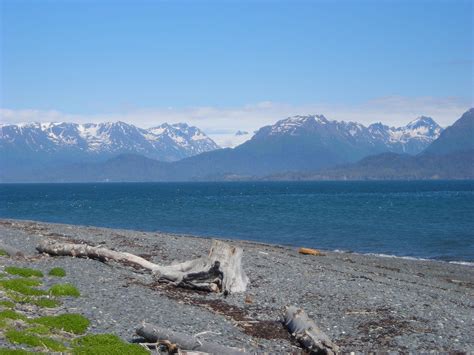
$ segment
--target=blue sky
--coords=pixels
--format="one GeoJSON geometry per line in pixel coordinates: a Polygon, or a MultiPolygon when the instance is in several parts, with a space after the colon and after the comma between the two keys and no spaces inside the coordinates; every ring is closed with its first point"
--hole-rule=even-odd
{"type": "Polygon", "coordinates": [[[418,115],[428,114],[447,125],[473,103],[473,1],[183,1],[20,1],[1,0],[1,93],[2,121],[39,120],[55,119],[96,121],[122,118],[144,126],[163,121],[188,120],[215,134],[230,134],[235,129],[254,129],[292,114],[322,113],[331,118],[367,122],[377,120],[393,124],[406,123],[418,115]]]}

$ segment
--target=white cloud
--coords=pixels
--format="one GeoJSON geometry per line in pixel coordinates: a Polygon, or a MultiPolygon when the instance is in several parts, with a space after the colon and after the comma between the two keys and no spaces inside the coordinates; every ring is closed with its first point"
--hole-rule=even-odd
{"type": "Polygon", "coordinates": [[[15,123],[36,121],[43,122],[52,121],[85,123],[89,122],[122,121],[146,128],[166,122],[170,123],[185,122],[199,127],[219,144],[224,147],[236,145],[251,137],[252,132],[265,125],[271,124],[278,120],[294,115],[323,114],[329,119],[355,121],[365,124],[381,121],[386,124],[395,126],[404,125],[413,119],[421,115],[431,116],[442,126],[450,125],[464,112],[473,105],[473,99],[454,97],[416,97],[391,96],[376,98],[366,102],[350,105],[345,105],[318,103],[303,105],[294,105],[267,101],[243,106],[226,108],[209,106],[180,108],[153,108],[106,114],[70,114],[54,110],[46,111],[30,109],[19,110],[5,109],[0,109],[0,123],[15,123]],[[239,129],[251,133],[247,136],[234,136],[239,129]]]}

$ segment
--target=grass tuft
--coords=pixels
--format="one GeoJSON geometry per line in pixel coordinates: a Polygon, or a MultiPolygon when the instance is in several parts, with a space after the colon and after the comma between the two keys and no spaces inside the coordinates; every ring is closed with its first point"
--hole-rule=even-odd
{"type": "Polygon", "coordinates": [[[21,314],[9,309],[10,310],[5,310],[0,312],[0,319],[9,319],[18,320],[16,319],[26,320],[27,318],[27,317],[21,314]]]}
{"type": "Polygon", "coordinates": [[[120,355],[124,354],[133,355],[149,355],[149,352],[141,346],[137,344],[132,344],[125,342],[114,334],[99,334],[97,335],[87,335],[73,341],[73,354],[78,355],[100,355],[104,354],[113,355],[120,355]]]}
{"type": "Polygon", "coordinates": [[[1,301],[0,302],[0,306],[2,306],[8,308],[13,308],[15,304],[14,303],[10,301],[3,300],[1,301]]]}
{"type": "Polygon", "coordinates": [[[51,269],[48,274],[50,276],[62,277],[66,276],[66,273],[64,269],[59,267],[54,267],[56,268],[51,269]]]}
{"type": "Polygon", "coordinates": [[[25,295],[36,296],[42,295],[46,295],[48,293],[45,291],[32,288],[32,287],[41,285],[41,282],[38,280],[29,279],[25,278],[16,278],[14,279],[4,280],[0,280],[0,287],[9,290],[25,295]]]}
{"type": "Polygon", "coordinates": [[[5,335],[7,340],[15,344],[21,344],[26,345],[32,347],[39,347],[43,348],[45,347],[53,351],[63,351],[67,349],[63,344],[53,339],[45,337],[41,337],[33,334],[31,334],[25,331],[20,331],[11,329],[6,331],[5,335]]]}
{"type": "Polygon", "coordinates": [[[21,349],[16,349],[0,348],[0,355],[26,355],[33,354],[37,354],[39,353],[34,353],[21,349]]]}
{"type": "Polygon", "coordinates": [[[61,303],[57,300],[52,299],[48,298],[39,298],[35,299],[31,299],[26,303],[30,303],[35,305],[41,308],[53,308],[58,307],[61,303]]]}
{"type": "Polygon", "coordinates": [[[16,275],[24,277],[43,277],[43,273],[40,271],[35,269],[29,268],[23,268],[11,266],[10,267],[6,267],[5,270],[6,272],[12,275],[16,275]]]}
{"type": "Polygon", "coordinates": [[[52,295],[57,296],[68,296],[79,297],[80,293],[76,287],[71,284],[57,284],[52,286],[49,291],[52,295]]]}
{"type": "Polygon", "coordinates": [[[87,329],[90,323],[88,319],[83,316],[79,314],[63,314],[58,316],[45,316],[33,319],[30,320],[30,323],[39,324],[43,325],[49,328],[66,331],[67,332],[77,334],[83,334],[87,329]]]}
{"type": "Polygon", "coordinates": [[[9,257],[9,255],[5,250],[1,249],[0,250],[0,256],[9,257]]]}
{"type": "Polygon", "coordinates": [[[39,324],[37,325],[36,325],[27,329],[28,332],[30,333],[42,335],[49,335],[51,332],[49,328],[43,325],[39,324]]]}
{"type": "MultiPolygon", "coordinates": [[[[28,296],[13,292],[8,291],[6,295],[16,303],[24,304],[26,303],[35,305],[41,308],[54,308],[60,305],[62,303],[58,300],[44,297],[40,297],[28,296]]],[[[8,305],[11,305],[11,308],[14,307],[14,302],[5,301],[3,302],[8,302],[8,305]]]]}

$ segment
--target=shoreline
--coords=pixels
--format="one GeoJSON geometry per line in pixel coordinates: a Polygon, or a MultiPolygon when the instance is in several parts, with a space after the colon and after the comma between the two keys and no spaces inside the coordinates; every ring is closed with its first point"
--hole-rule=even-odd
{"type": "Polygon", "coordinates": [[[134,338],[134,329],[144,320],[190,334],[213,331],[221,334],[211,340],[232,346],[243,347],[249,351],[288,352],[301,351],[287,335],[278,320],[284,305],[293,304],[303,308],[343,351],[453,351],[468,352],[474,350],[474,322],[472,318],[474,279],[474,269],[470,266],[434,260],[413,260],[400,257],[385,257],[365,254],[324,251],[325,256],[303,256],[292,247],[248,241],[218,238],[244,248],[243,267],[250,279],[250,284],[245,294],[232,294],[226,298],[218,295],[183,292],[179,289],[154,284],[149,275],[114,264],[105,264],[94,260],[65,257],[39,257],[34,248],[40,238],[54,238],[86,242],[149,257],[153,262],[165,264],[190,259],[207,253],[212,238],[154,232],[148,232],[7,219],[0,219],[0,241],[22,250],[28,255],[36,255],[34,260],[6,259],[5,265],[32,266],[42,269],[54,266],[64,267],[69,275],[67,280],[78,286],[85,299],[66,300],[64,310],[76,309],[89,318],[93,332],[112,332],[128,340],[134,338]],[[241,317],[250,317],[257,327],[241,327],[242,319],[235,317],[237,309],[241,317]],[[262,334],[258,328],[273,329],[272,334],[262,334]]]}
{"type": "MultiPolygon", "coordinates": [[[[24,219],[4,218],[0,217],[0,221],[12,221],[50,224],[55,225],[69,225],[81,228],[100,228],[122,230],[135,232],[150,233],[164,234],[172,236],[188,238],[198,238],[208,240],[216,239],[231,243],[240,242],[264,246],[270,246],[293,249],[296,249],[300,247],[305,247],[305,245],[287,244],[282,244],[267,242],[261,242],[248,239],[232,238],[220,236],[216,235],[216,236],[193,234],[186,234],[174,232],[160,231],[162,230],[151,231],[142,229],[118,228],[103,226],[76,224],[68,224],[56,222],[40,221],[36,220],[24,219]]],[[[436,262],[468,266],[469,267],[474,267],[474,261],[456,260],[448,260],[401,255],[389,254],[374,252],[361,252],[349,250],[331,249],[324,249],[316,246],[315,248],[326,253],[351,254],[366,256],[373,256],[383,258],[395,258],[407,260],[436,262]]]]}
{"type": "MultiPolygon", "coordinates": [[[[248,239],[234,238],[216,235],[185,234],[177,232],[170,232],[159,230],[152,231],[143,229],[120,228],[104,226],[77,224],[70,224],[37,220],[8,218],[0,217],[0,223],[3,221],[7,221],[31,223],[41,223],[55,225],[63,225],[74,226],[80,228],[97,228],[121,230],[144,233],[149,233],[164,234],[172,236],[187,238],[198,238],[208,240],[216,239],[231,243],[240,242],[264,246],[271,246],[284,248],[295,249],[302,247],[307,247],[306,245],[286,244],[281,244],[269,242],[261,242],[248,239]]],[[[373,256],[383,258],[395,258],[407,260],[436,262],[468,266],[469,267],[474,267],[474,260],[470,261],[462,260],[447,260],[431,258],[399,255],[374,252],[361,252],[350,250],[330,249],[326,249],[315,246],[314,248],[327,253],[350,254],[365,256],[373,256]]]]}

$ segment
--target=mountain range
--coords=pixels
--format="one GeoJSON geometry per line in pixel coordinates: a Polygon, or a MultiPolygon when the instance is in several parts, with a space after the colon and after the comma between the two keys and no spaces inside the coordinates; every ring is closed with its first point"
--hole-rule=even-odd
{"type": "MultiPolygon", "coordinates": [[[[5,146],[11,156],[21,148],[33,155],[55,156],[47,170],[39,166],[28,165],[29,171],[24,170],[4,169],[0,176],[3,181],[160,181],[274,179],[287,178],[291,179],[310,178],[347,178],[347,169],[355,169],[369,163],[372,168],[392,160],[428,159],[423,156],[434,156],[450,154],[443,146],[454,146],[456,152],[462,150],[463,144],[472,142],[472,136],[464,137],[473,120],[472,108],[451,127],[444,130],[431,118],[422,116],[402,127],[390,127],[381,123],[365,126],[359,123],[329,120],[321,115],[297,116],[287,118],[259,129],[250,140],[234,148],[219,149],[215,143],[197,128],[182,124],[161,126],[145,130],[120,122],[113,124],[98,124],[93,127],[116,126],[120,134],[107,134],[104,140],[99,128],[91,129],[86,125],[64,124],[33,124],[35,128],[46,126],[40,131],[53,132],[54,141],[62,144],[44,145],[38,149],[38,140],[26,139],[27,150],[25,146],[25,138],[18,139],[12,134],[21,129],[18,125],[3,126],[0,138],[0,154],[4,156],[5,146]],[[59,159],[69,149],[83,154],[81,158],[65,163],[59,159]],[[52,130],[49,125],[53,127],[71,125],[78,134],[66,134],[64,130],[52,130]],[[95,133],[92,139],[87,139],[86,129],[95,133]],[[438,143],[446,140],[456,141],[448,144],[438,143]]],[[[365,178],[362,173],[352,178],[365,178]]],[[[454,158],[446,163],[454,162],[454,158]]]]}
{"type": "Polygon", "coordinates": [[[451,126],[445,129],[435,141],[419,154],[415,155],[391,153],[385,153],[368,156],[353,164],[325,169],[316,172],[302,173],[283,173],[265,178],[272,180],[352,180],[370,179],[375,180],[412,179],[474,179],[474,109],[470,109],[451,126]]]}
{"type": "Polygon", "coordinates": [[[196,127],[189,126],[183,123],[171,124],[166,123],[147,129],[142,129],[124,122],[79,124],[78,123],[34,123],[11,125],[1,125],[0,130],[0,163],[5,167],[14,170],[20,165],[38,168],[56,166],[81,162],[89,163],[103,161],[121,154],[139,154],[149,158],[164,161],[174,161],[219,148],[217,144],[196,127]]]}

